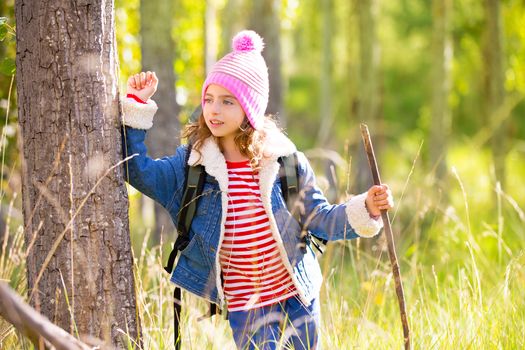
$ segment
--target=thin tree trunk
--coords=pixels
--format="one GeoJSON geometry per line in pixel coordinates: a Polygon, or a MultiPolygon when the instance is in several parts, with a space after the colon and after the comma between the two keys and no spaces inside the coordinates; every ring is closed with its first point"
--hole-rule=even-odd
{"type": "Polygon", "coordinates": [[[449,34],[449,29],[451,5],[451,0],[433,0],[432,6],[433,20],[432,55],[433,59],[432,70],[432,126],[430,132],[430,157],[432,162],[432,166],[436,169],[436,178],[437,182],[445,186],[444,181],[446,177],[446,169],[447,141],[451,125],[451,111],[448,102],[448,98],[450,91],[451,79],[452,47],[449,34]]]}
{"type": "Polygon", "coordinates": [[[252,2],[250,28],[254,30],[263,37],[265,44],[263,55],[268,66],[270,89],[268,106],[266,112],[270,114],[277,114],[281,125],[286,126],[286,119],[283,104],[283,82],[281,58],[280,15],[281,1],[275,0],[258,0],[252,2]]]}
{"type": "Polygon", "coordinates": [[[221,40],[219,52],[219,58],[231,51],[231,42],[232,38],[240,29],[244,28],[245,24],[238,21],[243,18],[242,14],[242,7],[241,0],[227,0],[226,4],[222,10],[220,16],[221,36],[221,40]]]}
{"type": "MultiPolygon", "coordinates": [[[[178,118],[180,107],[176,101],[176,80],[174,72],[175,44],[171,36],[171,32],[174,13],[174,0],[157,0],[153,1],[141,0],[141,7],[142,65],[144,71],[155,71],[160,81],[157,91],[154,98],[159,107],[155,117],[154,125],[148,132],[147,143],[150,155],[156,158],[175,153],[175,149],[180,143],[180,124],[178,118]]],[[[153,237],[154,243],[159,243],[162,232],[170,239],[174,230],[174,226],[168,212],[155,202],[155,230],[153,237]]]]}
{"type": "Polygon", "coordinates": [[[140,323],[137,313],[132,254],[128,218],[128,203],[122,168],[119,164],[122,154],[116,69],[118,64],[115,43],[113,1],[91,0],[80,3],[64,1],[35,1],[21,0],[16,2],[18,111],[23,151],[23,206],[26,244],[33,247],[27,259],[29,293],[31,304],[54,323],[71,333],[92,335],[121,348],[127,347],[124,332],[137,341],[140,333],[140,323]]]}
{"type": "Polygon", "coordinates": [[[212,67],[215,63],[217,59],[218,44],[217,31],[217,17],[216,0],[206,0],[205,21],[204,25],[205,37],[205,50],[204,54],[205,58],[206,74],[209,73],[212,67]]]}
{"type": "MultiPolygon", "coordinates": [[[[359,39],[359,68],[357,114],[358,122],[368,124],[372,129],[376,130],[376,135],[381,134],[379,125],[380,103],[381,98],[379,86],[380,48],[377,36],[377,21],[379,9],[379,0],[356,0],[356,4],[358,15],[359,39]]],[[[359,151],[356,157],[357,163],[355,167],[356,171],[356,186],[359,191],[366,189],[371,185],[367,168],[367,161],[362,151],[359,151]]],[[[381,142],[374,138],[374,143],[379,154],[381,154],[381,142]]]]}
{"type": "Polygon", "coordinates": [[[334,119],[332,97],[332,83],[333,49],[332,44],[334,15],[333,17],[333,0],[322,0],[321,8],[322,16],[322,35],[321,39],[322,45],[322,58],[320,84],[320,102],[319,117],[320,125],[318,137],[318,143],[319,147],[323,147],[329,139],[330,133],[334,119]]]}
{"type": "MultiPolygon", "coordinates": [[[[502,106],[505,95],[504,87],[503,54],[502,23],[500,12],[500,0],[485,0],[486,28],[486,37],[484,50],[486,79],[486,106],[487,120],[496,117],[498,111],[502,106]]],[[[508,133],[508,121],[503,121],[500,125],[496,125],[492,135],[491,144],[496,180],[502,183],[503,190],[505,187],[505,162],[507,150],[507,146],[506,137],[508,133]]]]}

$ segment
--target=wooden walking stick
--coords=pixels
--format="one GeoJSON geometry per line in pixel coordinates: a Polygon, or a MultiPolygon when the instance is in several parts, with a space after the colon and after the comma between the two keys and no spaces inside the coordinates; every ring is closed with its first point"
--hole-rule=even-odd
{"type": "MultiPolygon", "coordinates": [[[[410,333],[405,306],[405,301],[403,287],[398,263],[389,216],[387,210],[381,210],[381,215],[384,226],[384,231],[386,236],[388,249],[395,285],[400,311],[401,318],[403,329],[405,350],[410,350],[410,333]]],[[[381,181],[377,164],[371,140],[367,125],[362,123],[361,126],[361,132],[369,164],[372,174],[374,185],[381,185],[381,181]]]]}

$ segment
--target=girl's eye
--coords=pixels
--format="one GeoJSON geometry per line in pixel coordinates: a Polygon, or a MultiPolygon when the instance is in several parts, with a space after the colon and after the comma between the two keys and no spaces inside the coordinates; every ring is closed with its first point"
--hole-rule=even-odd
{"type": "Polygon", "coordinates": [[[229,100],[225,100],[222,102],[226,105],[233,105],[233,102],[229,100]]]}
{"type": "Polygon", "coordinates": [[[205,98],[204,100],[205,104],[208,104],[212,102],[212,99],[210,98],[205,98]]]}

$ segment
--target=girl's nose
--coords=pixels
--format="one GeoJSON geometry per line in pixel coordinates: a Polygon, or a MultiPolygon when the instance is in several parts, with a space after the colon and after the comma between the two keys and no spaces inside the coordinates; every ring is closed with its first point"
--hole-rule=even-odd
{"type": "Polygon", "coordinates": [[[211,107],[211,109],[212,113],[217,114],[221,113],[220,112],[221,104],[220,105],[219,101],[213,101],[211,107]]]}

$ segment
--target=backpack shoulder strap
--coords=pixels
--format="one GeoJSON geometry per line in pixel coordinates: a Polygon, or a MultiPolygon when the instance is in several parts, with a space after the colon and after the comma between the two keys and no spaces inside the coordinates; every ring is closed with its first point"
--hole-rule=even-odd
{"type": "Polygon", "coordinates": [[[297,154],[294,153],[290,155],[279,157],[278,160],[280,167],[279,173],[282,193],[288,209],[291,210],[292,214],[297,221],[301,223],[300,216],[300,210],[295,205],[299,192],[298,163],[297,154]]]}
{"type": "Polygon", "coordinates": [[[203,165],[189,166],[188,161],[191,150],[191,144],[188,148],[185,161],[185,175],[184,188],[179,215],[177,221],[177,227],[178,235],[171,252],[165,269],[168,273],[172,273],[176,257],[179,251],[183,250],[189,244],[189,232],[193,218],[197,208],[198,197],[202,194],[206,175],[203,165]]]}
{"type": "MultiPolygon", "coordinates": [[[[182,196],[181,210],[178,219],[177,227],[179,232],[179,237],[182,236],[187,242],[192,221],[196,211],[198,198],[202,193],[206,174],[203,165],[190,166],[186,164],[187,169],[183,197],[182,196]]],[[[181,247],[182,249],[186,246],[181,247]]]]}
{"type": "MultiPolygon", "coordinates": [[[[296,203],[299,193],[299,183],[298,158],[296,152],[290,155],[279,157],[278,161],[280,165],[279,176],[280,176],[282,193],[288,209],[296,220],[301,224],[301,206],[297,206],[296,203]]],[[[307,246],[310,242],[322,255],[324,252],[323,246],[327,244],[326,239],[320,239],[312,235],[307,229],[307,228],[301,225],[302,234],[304,240],[302,250],[306,249],[306,244],[307,246]]]]}

